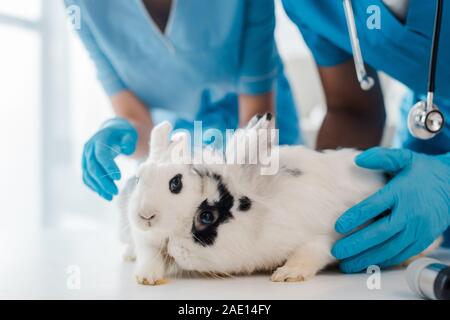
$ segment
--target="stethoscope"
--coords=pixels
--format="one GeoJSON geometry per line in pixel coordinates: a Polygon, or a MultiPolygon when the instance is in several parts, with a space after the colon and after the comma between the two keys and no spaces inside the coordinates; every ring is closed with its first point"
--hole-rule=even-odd
{"type": "MultiPolygon", "coordinates": [[[[439,110],[438,106],[434,104],[434,98],[436,74],[436,69],[440,36],[440,32],[442,23],[443,0],[437,0],[433,35],[430,58],[427,97],[426,101],[421,101],[414,105],[410,111],[408,117],[408,129],[412,136],[419,139],[426,140],[433,138],[443,129],[445,122],[444,116],[439,110]]],[[[367,91],[371,89],[375,83],[374,79],[368,75],[365,66],[358,37],[354,13],[353,10],[351,0],[343,0],[344,9],[349,32],[355,67],[358,80],[363,91],[367,91]]]]}

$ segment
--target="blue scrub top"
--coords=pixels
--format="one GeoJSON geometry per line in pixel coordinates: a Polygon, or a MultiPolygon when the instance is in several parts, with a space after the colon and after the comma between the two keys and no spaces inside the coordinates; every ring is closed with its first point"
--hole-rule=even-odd
{"type": "MultiPolygon", "coordinates": [[[[433,139],[425,141],[415,139],[407,132],[405,116],[416,101],[423,98],[426,93],[427,86],[430,52],[436,5],[436,0],[410,0],[408,12],[405,23],[400,22],[384,3],[380,0],[353,0],[352,2],[362,51],[365,62],[375,69],[384,72],[409,87],[411,91],[402,107],[402,117],[397,139],[398,144],[416,151],[432,154],[442,154],[450,151],[450,40],[450,5],[444,5],[440,46],[437,69],[436,88],[436,103],[447,118],[445,129],[433,139]],[[368,29],[367,21],[371,14],[367,11],[373,5],[380,9],[381,23],[381,29],[368,29]]],[[[342,0],[283,0],[284,7],[289,16],[298,27],[318,64],[322,66],[333,66],[352,59],[351,46],[342,0]]]]}
{"type": "Polygon", "coordinates": [[[203,128],[232,129],[238,127],[238,94],[258,95],[276,89],[277,124],[280,130],[280,144],[295,144],[300,142],[298,118],[289,84],[284,76],[273,35],[275,23],[273,0],[173,0],[170,16],[164,33],[157,27],[141,0],[65,0],[66,6],[77,5],[81,10],[81,27],[79,34],[97,68],[99,80],[108,94],[113,95],[124,90],[130,90],[150,109],[155,122],[166,120],[172,121],[176,128],[192,129],[194,120],[202,120],[203,128]]]}
{"type": "MultiPolygon", "coordinates": [[[[407,17],[404,23],[400,22],[381,0],[352,0],[360,43],[365,62],[375,69],[382,71],[403,83],[410,88],[410,92],[405,98],[401,109],[401,117],[396,140],[396,145],[429,154],[441,154],[450,152],[450,4],[445,2],[443,15],[441,37],[437,68],[436,89],[436,103],[447,119],[445,129],[432,140],[424,141],[413,138],[408,132],[406,118],[410,108],[420,99],[426,95],[431,44],[436,6],[436,0],[410,0],[407,17]],[[379,8],[381,17],[381,29],[368,29],[367,20],[371,14],[367,11],[372,4],[379,8]]],[[[310,49],[317,63],[322,66],[333,66],[352,59],[351,45],[342,0],[283,0],[284,7],[290,17],[296,24],[310,49]]],[[[450,230],[447,230],[447,245],[450,245],[450,230]]]]}

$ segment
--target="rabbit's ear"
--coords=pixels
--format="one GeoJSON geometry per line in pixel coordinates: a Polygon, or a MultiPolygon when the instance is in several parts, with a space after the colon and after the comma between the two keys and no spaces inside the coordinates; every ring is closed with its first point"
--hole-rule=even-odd
{"type": "Polygon", "coordinates": [[[260,152],[265,152],[269,153],[273,146],[278,144],[278,133],[275,127],[275,119],[272,113],[267,113],[263,115],[252,129],[257,131],[258,141],[258,147],[260,150],[260,152]]]}
{"type": "Polygon", "coordinates": [[[190,147],[190,133],[187,131],[179,131],[172,135],[170,147],[169,146],[170,152],[170,160],[175,163],[182,164],[187,164],[191,163],[190,158],[191,160],[190,147]]]}
{"type": "Polygon", "coordinates": [[[177,131],[172,135],[171,140],[173,143],[187,145],[189,140],[189,132],[179,130],[181,131],[177,131]]]}
{"type": "Polygon", "coordinates": [[[273,115],[270,113],[265,113],[267,114],[254,116],[245,129],[238,129],[234,135],[230,142],[228,142],[226,151],[227,161],[236,161],[237,164],[258,164],[261,156],[269,155],[272,148],[278,141],[277,133],[275,129],[275,121],[273,115]]]}
{"type": "Polygon", "coordinates": [[[159,124],[152,129],[150,140],[150,151],[149,160],[157,161],[168,148],[170,143],[169,136],[172,131],[172,125],[168,121],[164,121],[159,124]]]}
{"type": "Polygon", "coordinates": [[[259,121],[264,115],[260,114],[257,114],[253,116],[247,124],[245,128],[246,129],[252,129],[259,121]]]}

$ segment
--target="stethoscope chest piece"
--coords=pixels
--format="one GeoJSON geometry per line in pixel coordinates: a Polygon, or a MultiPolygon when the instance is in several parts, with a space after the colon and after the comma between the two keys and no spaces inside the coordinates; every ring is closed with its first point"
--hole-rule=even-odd
{"type": "MultiPolygon", "coordinates": [[[[427,100],[418,102],[410,111],[408,119],[408,128],[412,136],[419,139],[426,140],[430,139],[437,135],[444,127],[445,120],[443,115],[438,108],[433,102],[434,98],[435,90],[436,71],[441,27],[442,22],[443,4],[444,0],[437,0],[435,19],[430,58],[428,83],[427,100]]],[[[374,85],[374,79],[368,76],[365,66],[359,42],[356,26],[355,18],[352,6],[351,0],[343,0],[345,15],[350,36],[350,40],[353,54],[357,77],[360,83],[361,88],[366,91],[371,89],[374,85]]]]}
{"type": "Polygon", "coordinates": [[[436,105],[433,104],[432,107],[427,107],[427,101],[420,101],[410,110],[408,118],[408,127],[409,131],[413,137],[424,140],[428,140],[434,137],[443,129],[444,123],[444,116],[439,110],[436,105]]]}

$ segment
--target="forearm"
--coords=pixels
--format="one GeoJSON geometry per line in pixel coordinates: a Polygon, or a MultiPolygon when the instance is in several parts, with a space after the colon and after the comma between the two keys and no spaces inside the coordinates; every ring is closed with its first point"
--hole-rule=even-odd
{"type": "Polygon", "coordinates": [[[362,149],[366,149],[380,144],[382,138],[386,115],[382,91],[377,74],[374,70],[368,67],[368,72],[376,81],[375,87],[368,91],[364,91],[361,89],[354,70],[353,62],[349,61],[340,65],[329,67],[320,67],[319,72],[324,89],[327,106],[327,112],[319,132],[316,145],[317,149],[332,149],[340,147],[350,147],[362,149]]]}
{"type": "Polygon", "coordinates": [[[259,95],[249,95],[243,94],[239,95],[239,126],[242,127],[246,125],[251,118],[255,115],[260,114],[264,114],[268,112],[274,112],[274,99],[273,94],[274,93],[270,92],[259,95]]]}
{"type": "Polygon", "coordinates": [[[340,147],[349,147],[364,150],[380,144],[383,136],[383,134],[385,119],[384,115],[362,115],[347,113],[340,111],[328,110],[318,134],[316,145],[316,148],[320,150],[327,149],[334,149],[340,147]]]}
{"type": "Polygon", "coordinates": [[[153,124],[149,110],[135,95],[128,91],[123,91],[111,97],[112,106],[115,113],[118,117],[124,118],[131,122],[138,132],[138,141],[136,150],[132,157],[139,159],[144,158],[148,155],[149,149],[149,140],[150,134],[153,124]]]}

